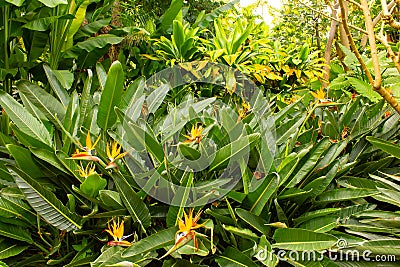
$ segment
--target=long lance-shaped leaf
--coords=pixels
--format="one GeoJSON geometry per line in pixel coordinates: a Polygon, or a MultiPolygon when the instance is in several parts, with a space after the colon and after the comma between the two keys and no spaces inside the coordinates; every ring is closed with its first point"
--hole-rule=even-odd
{"type": "Polygon", "coordinates": [[[308,230],[303,229],[287,228],[283,228],[275,230],[274,237],[277,243],[273,244],[272,247],[275,248],[300,251],[318,251],[322,250],[327,249],[334,246],[337,242],[337,237],[329,234],[322,233],[318,233],[308,230]]]}
{"type": "Polygon", "coordinates": [[[372,145],[400,159],[400,146],[384,140],[370,136],[366,138],[372,145]]]}
{"type": "Polygon", "coordinates": [[[173,0],[170,5],[161,18],[161,23],[160,28],[162,32],[168,29],[173,22],[173,21],[177,16],[183,6],[184,5],[183,0],[173,0]]]}
{"type": "Polygon", "coordinates": [[[251,260],[248,256],[240,251],[236,248],[231,247],[227,247],[224,251],[222,255],[221,255],[216,258],[216,262],[221,266],[243,267],[252,267],[259,266],[251,260]]]}
{"type": "Polygon", "coordinates": [[[232,142],[223,147],[215,153],[215,157],[213,161],[210,165],[210,171],[223,168],[232,160],[233,161],[247,156],[248,151],[250,151],[253,145],[260,137],[260,133],[254,133],[249,135],[243,136],[232,142]]]}
{"type": "Polygon", "coordinates": [[[28,246],[21,246],[17,244],[8,244],[4,241],[0,243],[0,259],[3,259],[18,255],[19,254],[28,248],[28,246]]]}
{"type": "Polygon", "coordinates": [[[98,126],[104,130],[108,129],[117,121],[117,116],[113,108],[120,103],[123,90],[124,78],[124,74],[122,66],[119,61],[115,61],[111,66],[109,70],[103,91],[101,97],[97,117],[97,122],[98,126]]]}
{"type": "Polygon", "coordinates": [[[67,208],[63,204],[55,195],[40,184],[31,177],[15,166],[9,165],[7,167],[14,178],[18,186],[25,196],[28,202],[36,212],[42,216],[48,223],[61,230],[65,230],[67,231],[79,229],[81,228],[81,218],[77,215],[73,213],[67,208]]]}
{"type": "Polygon", "coordinates": [[[9,224],[1,223],[0,221],[0,235],[4,236],[17,240],[26,242],[31,244],[33,241],[29,231],[26,231],[21,227],[9,224]]]}
{"type": "Polygon", "coordinates": [[[120,175],[114,174],[112,177],[116,186],[125,205],[135,222],[139,223],[143,232],[146,232],[146,228],[150,226],[151,222],[151,216],[149,211],[147,207],[143,201],[132,188],[130,184],[120,175]]]}
{"type": "Polygon", "coordinates": [[[61,4],[68,4],[67,0],[38,0],[41,2],[46,6],[52,8],[53,8],[61,4]]]}
{"type": "Polygon", "coordinates": [[[61,84],[57,77],[53,71],[49,66],[45,65],[43,65],[43,68],[45,72],[48,79],[50,85],[53,91],[56,95],[57,97],[65,107],[68,106],[69,102],[69,98],[68,93],[64,87],[61,84]]]}
{"type": "Polygon", "coordinates": [[[192,185],[194,178],[194,174],[187,167],[187,169],[183,175],[182,182],[181,186],[178,189],[172,201],[170,208],[169,208],[166,220],[167,222],[167,226],[171,226],[178,225],[179,220],[182,218],[185,206],[187,205],[187,201],[189,197],[190,190],[192,189],[192,185]]]}
{"type": "Polygon", "coordinates": [[[276,173],[272,173],[266,177],[260,186],[254,191],[249,194],[246,200],[250,204],[251,204],[250,212],[251,212],[256,215],[260,215],[265,206],[271,198],[277,189],[279,181],[279,175],[276,173]]]}
{"type": "Polygon", "coordinates": [[[51,138],[49,133],[43,124],[34,117],[20,104],[11,96],[4,91],[0,90],[0,104],[5,111],[18,128],[24,133],[34,138],[47,145],[51,146],[51,138]]]}
{"type": "Polygon", "coordinates": [[[122,257],[126,258],[134,256],[143,253],[161,248],[168,246],[175,244],[174,243],[175,234],[178,229],[177,227],[173,227],[163,230],[132,244],[132,245],[123,252],[122,257]]]}
{"type": "Polygon", "coordinates": [[[81,97],[81,101],[80,114],[79,121],[78,125],[82,125],[84,121],[86,116],[89,109],[90,97],[91,97],[90,92],[92,84],[93,74],[91,70],[89,68],[88,70],[88,75],[84,83],[84,86],[81,97]]]}

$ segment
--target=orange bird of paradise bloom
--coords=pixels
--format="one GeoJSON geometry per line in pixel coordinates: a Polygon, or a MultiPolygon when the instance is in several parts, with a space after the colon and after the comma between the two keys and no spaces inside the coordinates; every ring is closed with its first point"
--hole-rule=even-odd
{"type": "Polygon", "coordinates": [[[322,104],[333,104],[333,103],[330,99],[326,99],[325,97],[325,93],[323,89],[322,88],[316,92],[310,92],[312,96],[318,100],[322,104]]]}
{"type": "Polygon", "coordinates": [[[195,230],[201,227],[204,227],[204,224],[196,224],[199,220],[202,213],[202,211],[199,211],[193,218],[193,209],[190,209],[189,213],[187,215],[185,211],[184,212],[184,219],[179,220],[178,227],[179,225],[179,229],[176,234],[175,239],[175,243],[173,247],[165,254],[159,259],[161,259],[169,255],[190,240],[193,239],[196,252],[198,249],[198,243],[196,237],[196,232],[195,230]]]}
{"type": "Polygon", "coordinates": [[[110,226],[109,222],[108,225],[108,229],[105,229],[106,232],[110,234],[111,237],[113,237],[113,240],[108,242],[107,245],[110,246],[121,246],[128,247],[132,245],[132,243],[125,240],[124,239],[132,235],[124,236],[123,237],[124,231],[124,222],[123,220],[120,224],[119,222],[119,218],[117,223],[113,218],[113,223],[111,227],[110,226]]]}
{"type": "Polygon", "coordinates": [[[86,178],[91,175],[96,173],[95,168],[96,166],[91,162],[90,162],[85,166],[87,167],[83,167],[81,162],[80,168],[77,170],[79,174],[82,178],[86,178]]]}
{"type": "Polygon", "coordinates": [[[249,113],[250,109],[251,108],[249,103],[247,103],[244,101],[243,100],[242,107],[238,109],[239,117],[238,116],[238,121],[239,121],[244,118],[245,118],[248,113],[249,113]]]}
{"type": "Polygon", "coordinates": [[[199,126],[198,128],[197,124],[195,125],[193,125],[191,131],[190,130],[190,135],[182,135],[188,139],[183,142],[184,143],[190,143],[194,141],[195,141],[199,144],[201,142],[203,135],[202,137],[202,133],[204,129],[202,126],[199,126]]]}
{"type": "Polygon", "coordinates": [[[72,154],[73,155],[69,158],[66,159],[73,159],[84,160],[95,161],[97,162],[101,160],[96,156],[93,155],[92,152],[99,141],[100,139],[100,135],[92,145],[92,143],[90,135],[90,131],[89,130],[86,139],[86,146],[84,147],[80,144],[81,147],[83,151],[79,151],[79,149],[76,149],[76,152],[72,154]]]}
{"type": "Polygon", "coordinates": [[[115,161],[123,157],[130,152],[128,151],[121,153],[121,150],[122,146],[120,145],[115,141],[114,141],[111,147],[111,151],[110,148],[110,147],[108,143],[107,144],[106,150],[108,158],[111,161],[107,164],[106,169],[118,168],[117,167],[117,165],[115,161]]]}

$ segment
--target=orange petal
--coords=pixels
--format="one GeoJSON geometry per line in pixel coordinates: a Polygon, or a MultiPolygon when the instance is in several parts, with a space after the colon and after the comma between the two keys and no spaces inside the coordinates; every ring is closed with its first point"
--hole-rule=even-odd
{"type": "Polygon", "coordinates": [[[69,159],[84,160],[93,161],[97,162],[101,160],[99,158],[95,156],[89,155],[86,153],[81,153],[79,154],[74,154],[72,157],[66,158],[69,159]]]}
{"type": "Polygon", "coordinates": [[[109,162],[105,168],[106,169],[110,169],[117,168],[117,164],[113,161],[109,162]]]}
{"type": "Polygon", "coordinates": [[[110,241],[106,244],[109,246],[119,246],[128,247],[132,245],[132,243],[124,240],[120,241],[110,241]]]}

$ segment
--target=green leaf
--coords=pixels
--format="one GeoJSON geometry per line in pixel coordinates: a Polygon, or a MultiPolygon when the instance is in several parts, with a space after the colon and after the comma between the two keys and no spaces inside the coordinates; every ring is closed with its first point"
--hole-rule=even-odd
{"type": "Polygon", "coordinates": [[[394,156],[399,159],[400,159],[400,146],[384,140],[372,136],[368,136],[366,139],[374,146],[394,156]]]}
{"type": "Polygon", "coordinates": [[[379,194],[378,190],[369,189],[351,188],[347,188],[343,189],[336,189],[325,192],[318,196],[317,201],[320,202],[327,202],[346,201],[352,199],[362,198],[379,194]]]}
{"type": "Polygon", "coordinates": [[[81,26],[79,30],[74,36],[75,39],[78,39],[82,37],[89,37],[93,34],[98,32],[101,28],[107,26],[110,22],[111,18],[110,17],[103,19],[94,21],[83,26],[81,26]]]}
{"type": "Polygon", "coordinates": [[[400,256],[400,239],[384,239],[380,240],[371,240],[365,241],[358,246],[350,248],[352,249],[362,251],[368,250],[372,252],[373,254],[378,255],[393,255],[400,256]]]}
{"type": "Polygon", "coordinates": [[[280,228],[275,231],[274,236],[276,243],[271,246],[274,248],[278,248],[287,250],[306,251],[318,251],[331,248],[335,245],[338,239],[335,236],[323,233],[318,233],[308,230],[303,229],[287,228],[280,228]]]}
{"type": "Polygon", "coordinates": [[[29,231],[27,231],[21,227],[3,223],[0,222],[0,235],[1,235],[17,240],[26,242],[31,244],[33,241],[29,231]]]}
{"type": "Polygon", "coordinates": [[[28,54],[28,58],[29,62],[35,62],[43,53],[47,46],[49,36],[48,32],[44,32],[34,31],[32,35],[32,38],[30,42],[30,49],[28,54]]]}
{"type": "Polygon", "coordinates": [[[8,94],[0,89],[0,104],[5,111],[11,119],[22,132],[32,137],[45,144],[50,146],[52,142],[51,143],[51,138],[49,133],[43,124],[40,122],[28,112],[26,111],[24,107],[8,94]]]}
{"type": "Polygon", "coordinates": [[[338,208],[324,208],[326,209],[321,209],[313,211],[307,212],[303,214],[299,217],[293,220],[298,224],[310,220],[314,218],[321,217],[339,212],[342,209],[338,208]]]}
{"type": "Polygon", "coordinates": [[[174,244],[175,240],[175,234],[177,230],[177,227],[172,227],[167,229],[160,231],[148,237],[142,239],[134,243],[123,252],[122,256],[125,258],[130,257],[146,252],[151,251],[172,245],[174,244]]]}
{"type": "Polygon", "coordinates": [[[143,232],[146,232],[146,228],[150,226],[151,222],[151,218],[150,213],[147,207],[143,201],[132,188],[130,184],[120,175],[116,175],[115,173],[112,177],[119,193],[121,198],[132,217],[135,222],[139,223],[143,232]]]}
{"type": "Polygon", "coordinates": [[[0,81],[4,81],[6,77],[8,74],[14,77],[18,72],[18,68],[13,68],[8,69],[0,68],[0,81]]]}
{"type": "Polygon", "coordinates": [[[58,121],[55,117],[62,121],[64,119],[66,110],[62,104],[54,97],[48,93],[43,89],[35,84],[29,82],[25,80],[19,80],[16,85],[19,90],[28,98],[30,102],[34,104],[53,124],[58,125],[58,121]]]}
{"type": "Polygon", "coordinates": [[[161,18],[161,31],[164,32],[170,27],[173,22],[173,21],[181,10],[183,6],[184,5],[183,0],[172,0],[170,5],[161,18]]]}
{"type": "Polygon", "coordinates": [[[112,208],[112,210],[114,210],[123,209],[124,207],[119,193],[114,191],[108,190],[100,190],[99,193],[100,200],[106,205],[112,208]]]}
{"type": "Polygon", "coordinates": [[[108,73],[104,88],[102,92],[98,111],[97,118],[97,122],[98,126],[104,130],[110,129],[117,120],[117,116],[113,108],[120,103],[123,90],[124,80],[124,73],[122,65],[119,61],[115,61],[111,66],[108,73]]]}
{"type": "Polygon", "coordinates": [[[104,90],[105,83],[107,78],[107,74],[102,64],[101,63],[97,63],[96,66],[96,72],[100,85],[101,90],[104,90]]]}
{"type": "Polygon", "coordinates": [[[51,16],[49,17],[39,18],[29,22],[24,25],[23,26],[23,27],[33,31],[47,31],[52,23],[54,23],[58,18],[58,16],[51,16]]]}
{"type": "Polygon", "coordinates": [[[249,152],[254,143],[260,138],[260,133],[254,133],[244,136],[243,136],[223,147],[215,152],[215,157],[209,168],[210,171],[220,169],[225,167],[229,162],[236,161],[246,156],[249,152]]]}
{"type": "Polygon", "coordinates": [[[10,257],[15,256],[21,253],[29,247],[27,246],[23,246],[16,244],[9,244],[4,241],[0,243],[0,259],[5,259],[10,257]]]}
{"type": "Polygon", "coordinates": [[[107,184],[107,180],[103,178],[102,178],[96,173],[87,177],[84,182],[80,185],[80,190],[84,193],[88,195],[88,196],[95,197],[99,194],[99,190],[103,190],[106,186],[107,184]]]}
{"type": "Polygon", "coordinates": [[[146,96],[143,96],[143,91],[145,86],[145,82],[146,80],[144,76],[141,76],[135,80],[130,84],[129,85],[125,92],[119,105],[119,108],[123,111],[127,111],[127,116],[129,116],[134,122],[140,116],[138,115],[134,120],[133,116],[134,117],[135,112],[128,112],[128,110],[133,110],[138,109],[141,111],[143,105],[142,101],[138,103],[139,99],[143,97],[143,98],[146,96]]]}
{"type": "Polygon", "coordinates": [[[84,87],[82,93],[81,98],[80,113],[78,125],[82,125],[87,115],[88,111],[90,107],[89,104],[90,104],[91,94],[90,95],[91,90],[93,75],[92,71],[89,68],[88,71],[88,75],[84,83],[84,87]]]}
{"type": "Polygon", "coordinates": [[[126,133],[125,137],[129,145],[137,151],[142,152],[145,150],[149,152],[160,164],[164,162],[164,151],[161,145],[148,131],[144,130],[139,126],[135,123],[131,122],[129,118],[125,117],[119,109],[116,109],[118,115],[124,121],[123,126],[126,133]]]}
{"type": "Polygon", "coordinates": [[[235,6],[235,4],[239,3],[239,0],[234,0],[221,6],[209,13],[205,15],[204,16],[204,17],[199,19],[199,17],[197,18],[195,24],[194,22],[193,28],[197,27],[198,26],[202,29],[207,28],[208,24],[213,21],[226,11],[230,10],[231,9],[235,6]]]}
{"type": "MultiPolygon", "coordinates": [[[[27,203],[20,199],[20,196],[7,196],[5,190],[3,190],[3,197],[0,198],[0,213],[4,214],[4,217],[15,217],[23,219],[27,222],[33,225],[35,225],[36,220],[37,216],[36,214],[27,203]]],[[[25,223],[22,220],[21,223],[25,223]]]]}
{"type": "Polygon", "coordinates": [[[85,50],[87,52],[91,52],[97,49],[105,47],[107,45],[121,43],[124,38],[125,37],[120,37],[110,34],[103,34],[95,37],[91,37],[86,40],[82,42],[79,42],[72,47],[71,49],[66,51],[67,52],[73,50],[77,48],[85,50]]]}
{"type": "Polygon", "coordinates": [[[155,113],[156,111],[159,107],[162,102],[169,91],[170,90],[170,86],[166,84],[163,84],[150,93],[146,99],[148,112],[149,114],[151,113],[155,113]]]}
{"type": "Polygon", "coordinates": [[[333,229],[338,226],[337,219],[338,221],[338,216],[324,216],[322,217],[318,217],[307,221],[299,226],[299,228],[310,230],[315,231],[313,232],[323,233],[327,232],[333,229]]]}
{"type": "Polygon", "coordinates": [[[240,228],[232,226],[227,225],[223,225],[223,228],[227,231],[240,237],[243,238],[255,241],[258,241],[259,237],[249,229],[244,228],[240,228]]]}
{"type": "Polygon", "coordinates": [[[227,247],[224,251],[222,255],[219,256],[214,260],[222,267],[228,266],[233,267],[254,267],[259,266],[253,262],[248,256],[237,249],[232,247],[227,247]]]}
{"type": "Polygon", "coordinates": [[[25,146],[30,147],[39,147],[45,149],[52,150],[52,149],[49,145],[45,144],[42,142],[33,137],[26,134],[19,129],[15,124],[11,124],[10,127],[18,141],[25,146]]]}
{"type": "Polygon", "coordinates": [[[40,178],[44,176],[44,175],[42,171],[34,162],[32,158],[31,152],[28,149],[15,145],[10,144],[6,146],[8,150],[17,163],[17,165],[20,169],[29,170],[29,174],[34,178],[40,178]]]}
{"type": "Polygon", "coordinates": [[[269,231],[269,227],[267,225],[266,227],[267,221],[262,218],[261,216],[257,216],[250,212],[246,210],[240,208],[236,208],[235,210],[238,216],[244,221],[262,234],[267,235],[269,231]]]}
{"type": "Polygon", "coordinates": [[[373,91],[372,86],[364,81],[353,77],[346,77],[347,79],[357,92],[361,95],[368,98],[371,102],[377,102],[382,99],[381,98],[381,97],[377,92],[373,91]]]}
{"type": "Polygon", "coordinates": [[[178,145],[178,149],[181,154],[186,158],[192,161],[198,160],[201,156],[201,152],[193,148],[188,144],[183,143],[179,143],[178,145]]]}
{"type": "Polygon", "coordinates": [[[11,174],[13,175],[18,186],[25,196],[28,202],[32,207],[37,212],[47,221],[52,225],[61,230],[69,231],[81,228],[79,215],[78,216],[67,209],[63,204],[53,193],[49,191],[31,177],[16,167],[9,165],[8,168],[11,174]]]}
{"type": "Polygon", "coordinates": [[[61,83],[58,79],[57,77],[58,77],[55,73],[49,66],[45,64],[43,67],[44,70],[48,79],[48,81],[53,91],[57,97],[65,107],[68,106],[69,102],[69,96],[67,91],[65,87],[63,87],[61,83]]]}
{"type": "Polygon", "coordinates": [[[76,161],[69,159],[66,158],[70,157],[61,151],[57,151],[56,153],[57,157],[61,163],[69,172],[75,176],[75,178],[81,182],[83,182],[83,179],[79,174],[78,170],[80,167],[77,163],[76,161]]]}
{"type": "Polygon", "coordinates": [[[66,0],[38,0],[41,2],[46,6],[51,8],[55,7],[59,5],[67,5],[68,3],[68,1],[66,0]]]}
{"type": "Polygon", "coordinates": [[[194,179],[194,174],[191,170],[186,170],[182,177],[182,181],[180,186],[176,192],[173,199],[167,215],[166,219],[168,227],[178,225],[179,220],[183,217],[184,207],[189,204],[187,201],[189,199],[189,195],[194,179]]]}
{"type": "Polygon", "coordinates": [[[19,7],[23,5],[21,4],[23,4],[25,0],[6,0],[6,2],[10,3],[19,7]]]}
{"type": "Polygon", "coordinates": [[[276,191],[278,188],[279,178],[278,174],[274,173],[271,174],[264,178],[261,185],[257,187],[257,189],[249,194],[248,195],[246,201],[251,205],[250,212],[251,212],[256,215],[260,215],[262,211],[267,204],[271,199],[273,195],[276,191]]]}
{"type": "Polygon", "coordinates": [[[329,138],[325,138],[316,144],[314,148],[310,151],[308,155],[301,160],[298,165],[298,168],[295,169],[292,180],[290,180],[286,186],[286,188],[291,188],[293,187],[303,180],[303,179],[314,167],[323,153],[325,153],[328,148],[329,148],[330,144],[329,138]]]}

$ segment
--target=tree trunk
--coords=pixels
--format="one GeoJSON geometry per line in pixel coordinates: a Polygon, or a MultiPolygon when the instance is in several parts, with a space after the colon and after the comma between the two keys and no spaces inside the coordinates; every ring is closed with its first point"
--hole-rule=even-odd
{"type": "MultiPolygon", "coordinates": [[[[330,73],[330,64],[332,48],[335,37],[337,30],[338,23],[336,20],[332,20],[331,23],[330,30],[325,50],[325,52],[324,56],[326,65],[324,68],[324,75],[323,77],[324,81],[322,85],[322,89],[327,87],[329,83],[330,73]]],[[[339,6],[339,4],[337,4],[333,7],[332,12],[332,16],[333,18],[337,18],[337,10],[339,6]]]]}

